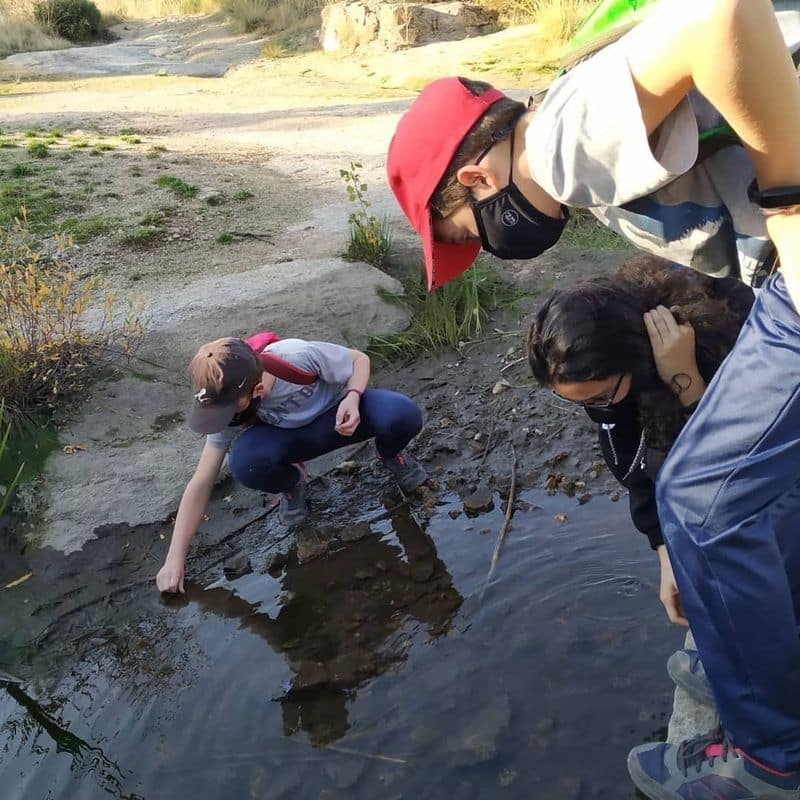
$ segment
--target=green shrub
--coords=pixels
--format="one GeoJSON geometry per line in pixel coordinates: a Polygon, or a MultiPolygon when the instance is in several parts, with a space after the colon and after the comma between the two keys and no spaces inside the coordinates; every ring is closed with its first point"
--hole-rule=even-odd
{"type": "Polygon", "coordinates": [[[101,29],[101,13],[95,4],[89,0],[43,0],[34,7],[34,16],[36,21],[56,34],[72,41],[87,41],[96,37],[101,29]]]}

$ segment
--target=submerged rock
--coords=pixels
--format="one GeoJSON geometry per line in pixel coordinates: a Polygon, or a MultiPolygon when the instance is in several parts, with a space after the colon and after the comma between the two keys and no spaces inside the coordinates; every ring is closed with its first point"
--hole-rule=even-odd
{"type": "Polygon", "coordinates": [[[225,561],[223,567],[224,575],[230,580],[248,574],[252,573],[253,569],[249,558],[242,554],[236,554],[225,561]]]}
{"type": "Polygon", "coordinates": [[[298,561],[302,563],[324,555],[328,552],[329,544],[327,540],[320,536],[318,532],[312,529],[299,529],[296,535],[296,542],[298,561]]]}
{"type": "Polygon", "coordinates": [[[473,493],[463,500],[464,509],[468,512],[477,512],[491,510],[493,506],[494,491],[488,486],[484,485],[478,487],[473,493]]]}
{"type": "Polygon", "coordinates": [[[445,743],[445,750],[451,754],[453,764],[457,766],[470,766],[489,761],[497,755],[500,737],[504,734],[508,727],[511,715],[510,702],[507,695],[498,695],[491,703],[480,710],[472,719],[468,720],[460,732],[445,743]]]}

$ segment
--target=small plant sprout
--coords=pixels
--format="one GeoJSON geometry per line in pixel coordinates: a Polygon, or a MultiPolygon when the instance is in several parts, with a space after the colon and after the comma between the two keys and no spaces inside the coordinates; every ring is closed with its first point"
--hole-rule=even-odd
{"type": "Polygon", "coordinates": [[[349,200],[355,208],[348,216],[350,238],[345,257],[355,261],[363,261],[379,268],[386,266],[389,260],[392,243],[391,227],[386,217],[379,219],[370,212],[370,203],[366,198],[367,184],[362,180],[359,170],[363,168],[361,163],[351,161],[349,169],[340,169],[340,176],[344,181],[349,200]]]}

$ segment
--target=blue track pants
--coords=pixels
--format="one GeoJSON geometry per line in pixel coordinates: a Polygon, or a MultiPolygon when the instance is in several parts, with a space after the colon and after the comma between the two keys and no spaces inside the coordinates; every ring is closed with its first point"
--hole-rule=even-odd
{"type": "Polygon", "coordinates": [[[800,770],[800,436],[800,317],[792,306],[782,275],[774,276],[763,286],[735,347],[714,378],[700,404],[679,437],[659,476],[657,494],[661,523],[682,600],[725,728],[737,746],[768,766],[781,771],[800,770]]]}
{"type": "Polygon", "coordinates": [[[229,461],[233,478],[249,488],[274,493],[290,491],[298,481],[299,473],[292,463],[309,460],[347,445],[374,438],[378,454],[387,458],[395,457],[422,428],[422,415],[418,406],[407,396],[391,391],[378,389],[366,389],[360,401],[360,424],[351,437],[340,436],[334,429],[338,404],[319,415],[308,425],[293,429],[281,428],[258,422],[245,431],[234,441],[229,454],[229,461]]]}

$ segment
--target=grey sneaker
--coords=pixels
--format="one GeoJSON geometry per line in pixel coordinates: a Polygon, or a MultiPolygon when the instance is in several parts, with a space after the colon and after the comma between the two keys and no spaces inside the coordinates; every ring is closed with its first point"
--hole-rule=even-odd
{"type": "Polygon", "coordinates": [[[309,511],[306,496],[306,480],[307,470],[304,464],[293,464],[301,473],[300,479],[291,492],[285,492],[281,494],[278,512],[280,522],[288,527],[295,525],[303,521],[307,516],[309,511]]]}
{"type": "Polygon", "coordinates": [[[698,651],[682,649],[672,654],[667,662],[667,672],[674,683],[686,691],[692,699],[703,705],[714,707],[715,703],[698,651]]]}
{"type": "Polygon", "coordinates": [[[652,743],[633,748],[628,757],[628,767],[631,778],[639,790],[652,800],[686,800],[690,798],[713,798],[717,800],[797,800],[800,787],[800,772],[782,773],[771,770],[755,761],[733,745],[720,729],[712,733],[674,745],[663,743],[652,743]]]}
{"type": "Polygon", "coordinates": [[[428,477],[424,468],[412,456],[402,452],[391,459],[381,457],[380,459],[383,464],[392,475],[400,488],[403,492],[408,493],[413,491],[421,485],[428,477]]]}

